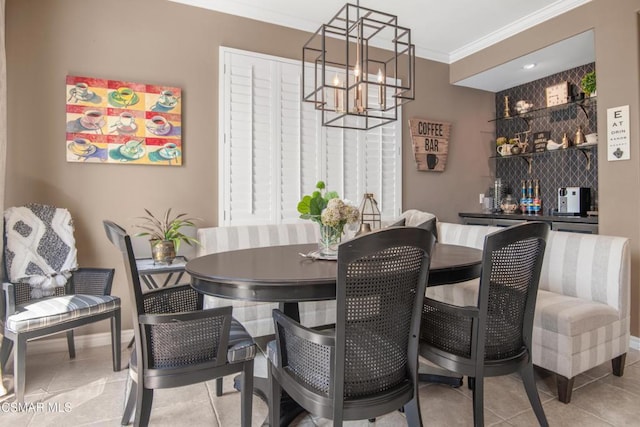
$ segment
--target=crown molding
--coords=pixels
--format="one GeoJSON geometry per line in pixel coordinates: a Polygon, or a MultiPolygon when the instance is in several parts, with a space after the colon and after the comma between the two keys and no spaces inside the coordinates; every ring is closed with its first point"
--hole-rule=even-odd
{"type": "Polygon", "coordinates": [[[482,50],[519,33],[585,4],[591,2],[591,0],[559,0],[554,3],[529,15],[517,20],[512,23],[493,32],[477,40],[451,52],[448,62],[450,64],[470,55],[482,50]]]}
{"type": "Polygon", "coordinates": [[[291,16],[286,14],[261,7],[257,4],[243,3],[238,1],[212,0],[168,0],[175,3],[198,7],[214,11],[246,18],[273,24],[286,27],[313,33],[318,29],[317,21],[291,16]]]}

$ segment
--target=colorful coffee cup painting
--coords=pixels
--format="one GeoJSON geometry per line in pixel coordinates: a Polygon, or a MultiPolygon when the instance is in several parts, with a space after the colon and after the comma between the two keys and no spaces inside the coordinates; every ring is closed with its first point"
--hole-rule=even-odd
{"type": "Polygon", "coordinates": [[[68,162],[85,162],[181,166],[182,161],[181,116],[182,93],[179,88],[76,76],[66,76],[66,156],[68,162]]]}

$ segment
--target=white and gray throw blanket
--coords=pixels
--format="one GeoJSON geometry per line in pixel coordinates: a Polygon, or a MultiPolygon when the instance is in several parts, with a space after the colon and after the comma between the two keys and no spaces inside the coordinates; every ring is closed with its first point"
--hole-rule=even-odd
{"type": "Polygon", "coordinates": [[[29,283],[31,287],[31,294],[33,298],[54,295],[56,286],[64,286],[72,271],[77,269],[77,263],[73,224],[71,216],[68,210],[46,205],[30,204],[22,207],[14,207],[7,209],[4,213],[6,238],[5,253],[6,268],[9,281],[13,283],[29,283]]]}

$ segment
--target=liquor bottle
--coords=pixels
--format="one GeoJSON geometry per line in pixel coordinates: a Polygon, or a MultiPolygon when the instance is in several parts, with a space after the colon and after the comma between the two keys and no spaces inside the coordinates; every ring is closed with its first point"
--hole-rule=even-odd
{"type": "Polygon", "coordinates": [[[522,214],[525,214],[527,209],[527,192],[526,181],[522,180],[521,192],[520,209],[522,214]]]}
{"type": "Polygon", "coordinates": [[[527,206],[526,213],[528,214],[532,214],[533,212],[533,180],[528,180],[527,183],[527,206]]]}
{"type": "Polygon", "coordinates": [[[535,181],[533,200],[532,205],[533,205],[532,209],[532,213],[536,215],[540,215],[542,212],[542,201],[540,197],[539,181],[537,178],[535,181]]]}
{"type": "Polygon", "coordinates": [[[494,183],[494,212],[500,212],[501,210],[500,205],[502,198],[503,189],[502,182],[501,178],[496,178],[495,182],[494,183]]]}

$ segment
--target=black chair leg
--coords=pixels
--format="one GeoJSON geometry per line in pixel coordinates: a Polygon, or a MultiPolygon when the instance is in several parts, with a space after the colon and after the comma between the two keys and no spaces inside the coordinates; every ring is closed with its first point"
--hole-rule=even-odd
{"type": "Polygon", "coordinates": [[[153,396],[153,389],[146,389],[140,384],[135,383],[136,385],[136,392],[135,412],[134,427],[144,427],[148,426],[149,422],[152,404],[153,396]]]}
{"type": "Polygon", "coordinates": [[[129,377],[127,381],[129,388],[126,403],[123,414],[123,416],[121,421],[121,425],[128,425],[131,423],[131,419],[135,406],[136,395],[137,389],[137,384],[129,377]]]}
{"type": "Polygon", "coordinates": [[[468,377],[468,388],[469,390],[473,390],[474,389],[475,379],[472,377],[468,377]]]}
{"type": "Polygon", "coordinates": [[[252,408],[253,386],[253,369],[254,365],[253,360],[244,363],[244,367],[241,380],[241,426],[246,427],[250,427],[252,419],[252,408]]]}
{"type": "Polygon", "coordinates": [[[548,427],[548,423],[540,400],[538,391],[536,386],[533,365],[529,362],[520,372],[520,374],[529,400],[540,425],[543,427],[548,427]]]}
{"type": "Polygon", "coordinates": [[[473,409],[474,427],[480,427],[484,426],[484,417],[483,396],[484,380],[483,376],[478,376],[474,378],[473,385],[473,409]]]}
{"type": "Polygon", "coordinates": [[[121,325],[120,310],[117,310],[111,320],[112,353],[113,367],[114,372],[120,371],[121,367],[121,325]]]}
{"type": "Polygon", "coordinates": [[[280,425],[280,406],[281,396],[282,392],[281,387],[277,380],[274,378],[272,370],[274,369],[271,362],[268,360],[268,369],[269,391],[268,401],[269,411],[269,422],[270,426],[276,427],[280,425]]]}
{"type": "Polygon", "coordinates": [[[611,360],[612,366],[613,374],[619,377],[623,376],[626,359],[626,353],[623,354],[611,360]]]}
{"type": "MultiPolygon", "coordinates": [[[[406,417],[407,425],[412,427],[415,426],[422,426],[421,414],[418,395],[416,394],[414,398],[404,406],[404,412],[406,417]]],[[[375,422],[375,417],[372,421],[375,422]]],[[[371,422],[371,418],[369,421],[371,422]]]]}
{"type": "Polygon", "coordinates": [[[74,334],[73,329],[66,331],[66,334],[68,346],[69,355],[70,359],[74,359],[76,355],[75,350],[74,338],[74,334]]]}
{"type": "Polygon", "coordinates": [[[3,336],[2,343],[0,347],[0,367],[5,368],[12,350],[13,346],[13,341],[3,336]]]}
{"type": "Polygon", "coordinates": [[[26,361],[26,339],[18,335],[17,340],[15,343],[14,362],[14,381],[15,401],[19,403],[24,403],[25,385],[26,361]]]}
{"type": "Polygon", "coordinates": [[[223,378],[217,378],[216,381],[216,386],[215,395],[217,396],[221,396],[223,393],[223,378]]]}

